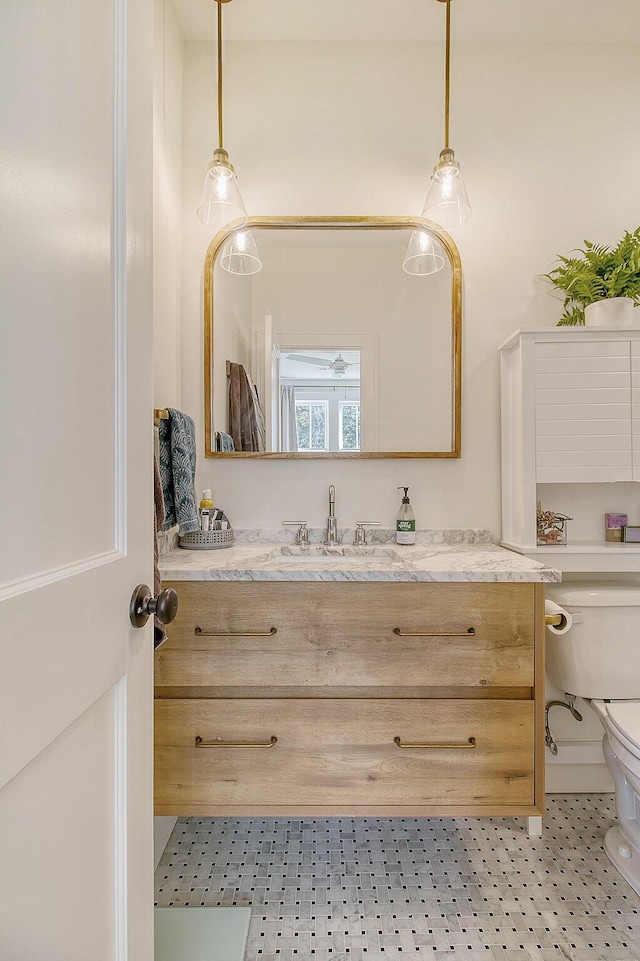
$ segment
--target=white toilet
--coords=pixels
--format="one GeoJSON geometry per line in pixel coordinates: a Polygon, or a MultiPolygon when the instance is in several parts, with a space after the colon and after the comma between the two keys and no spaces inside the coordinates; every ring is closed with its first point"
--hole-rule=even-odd
{"type": "Polygon", "coordinates": [[[640,585],[628,581],[594,582],[584,581],[547,586],[547,597],[572,615],[573,625],[564,635],[546,631],[547,672],[553,684],[562,691],[588,700],[604,725],[603,749],[606,762],[615,782],[617,823],[606,832],[604,845],[609,858],[636,892],[640,894],[640,585]]]}

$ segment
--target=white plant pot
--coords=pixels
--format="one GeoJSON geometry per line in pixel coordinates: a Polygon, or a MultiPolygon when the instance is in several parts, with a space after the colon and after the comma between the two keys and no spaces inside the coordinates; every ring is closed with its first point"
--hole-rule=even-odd
{"type": "Polygon", "coordinates": [[[631,297],[617,297],[598,301],[585,307],[584,313],[586,326],[632,326],[634,320],[633,313],[634,303],[631,297]]]}

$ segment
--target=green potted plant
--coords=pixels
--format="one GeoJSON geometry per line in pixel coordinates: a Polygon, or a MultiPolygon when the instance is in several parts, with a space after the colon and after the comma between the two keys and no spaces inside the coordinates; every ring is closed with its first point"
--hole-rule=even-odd
{"type": "Polygon", "coordinates": [[[626,231],[620,241],[612,248],[585,240],[583,248],[576,249],[577,256],[558,256],[559,265],[544,275],[556,288],[564,293],[564,313],[557,325],[629,325],[633,323],[632,310],[640,301],[640,226],[633,232],[626,231]]]}

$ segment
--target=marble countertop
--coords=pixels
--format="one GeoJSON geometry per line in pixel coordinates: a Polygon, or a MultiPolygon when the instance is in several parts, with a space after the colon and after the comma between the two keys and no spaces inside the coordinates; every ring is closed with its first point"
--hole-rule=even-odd
{"type": "Polygon", "coordinates": [[[557,582],[562,579],[559,571],[491,543],[489,531],[417,531],[416,544],[409,547],[393,543],[394,530],[375,530],[366,547],[353,547],[353,531],[341,531],[342,543],[336,547],[326,547],[319,542],[323,532],[313,531],[309,547],[296,546],[290,531],[237,531],[235,544],[229,548],[214,550],[192,550],[176,548],[161,555],[159,561],[160,573],[164,581],[195,580],[315,581],[480,582],[557,582]]]}

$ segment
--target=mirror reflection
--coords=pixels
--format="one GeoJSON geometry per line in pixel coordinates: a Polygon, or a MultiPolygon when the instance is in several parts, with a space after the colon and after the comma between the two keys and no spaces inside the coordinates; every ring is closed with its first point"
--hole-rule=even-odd
{"type": "Polygon", "coordinates": [[[450,238],[426,220],[398,218],[253,218],[245,227],[221,231],[210,245],[205,266],[205,371],[207,456],[336,457],[390,456],[455,457],[460,454],[460,367],[461,273],[457,251],[450,238]],[[261,267],[253,272],[230,273],[226,254],[232,246],[256,251],[261,267]],[[411,261],[412,273],[404,266],[418,236],[425,261],[411,261]]]}
{"type": "Polygon", "coordinates": [[[337,348],[325,350],[311,347],[308,354],[286,352],[281,355],[279,377],[280,407],[280,420],[278,436],[271,438],[274,443],[280,443],[280,450],[295,452],[357,452],[361,450],[360,427],[360,349],[341,351],[337,348]]]}

